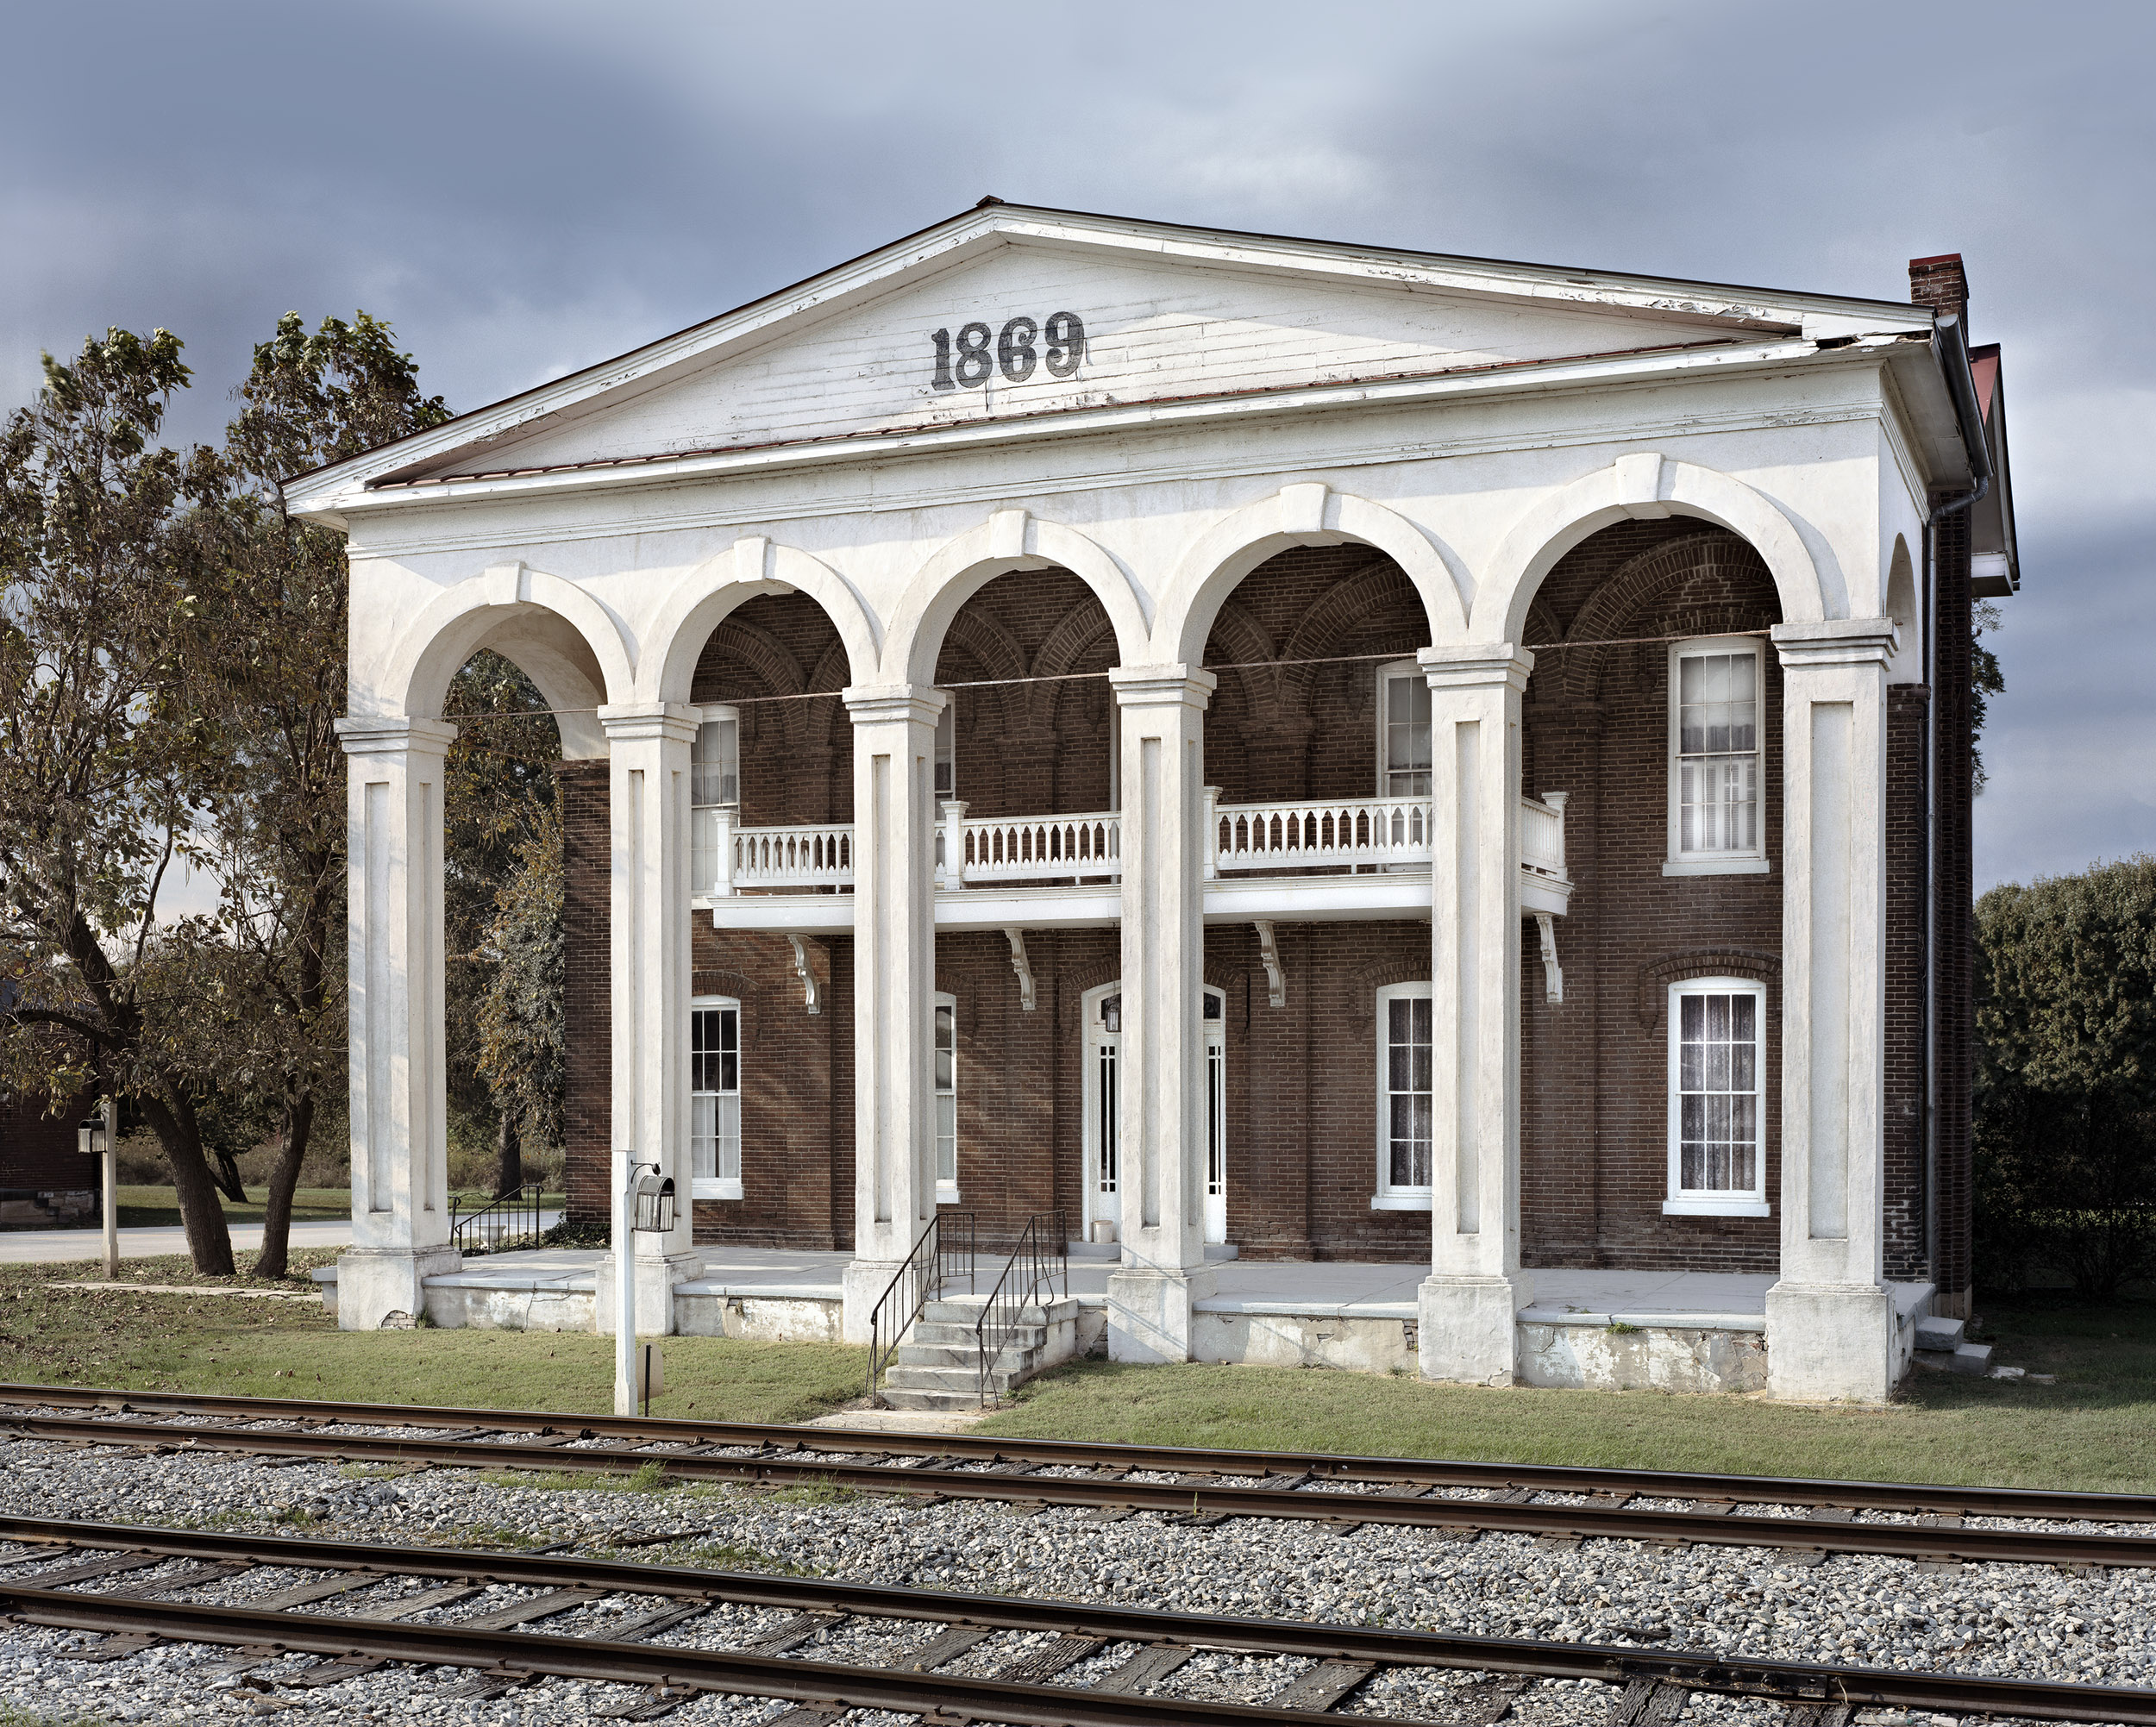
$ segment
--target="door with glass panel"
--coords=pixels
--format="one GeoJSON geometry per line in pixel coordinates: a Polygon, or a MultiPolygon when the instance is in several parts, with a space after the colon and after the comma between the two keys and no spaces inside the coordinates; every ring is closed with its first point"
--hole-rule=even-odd
{"type": "MultiPolygon", "coordinates": [[[[1382,798],[1427,800],[1431,795],[1432,767],[1431,691],[1424,667],[1411,660],[1382,667],[1377,674],[1376,792],[1382,798]]],[[[1391,810],[1385,818],[1387,832],[1371,837],[1394,846],[1419,846],[1427,842],[1428,811],[1426,804],[1391,810]]]]}
{"type": "MultiPolygon", "coordinates": [[[[1096,1222],[1119,1223],[1122,1015],[1121,985],[1112,983],[1088,992],[1084,999],[1084,1194],[1086,1234],[1090,1240],[1096,1222]]],[[[1203,994],[1206,1154],[1203,1237],[1208,1243],[1226,1242],[1225,998],[1220,990],[1207,988],[1203,994]]]]}

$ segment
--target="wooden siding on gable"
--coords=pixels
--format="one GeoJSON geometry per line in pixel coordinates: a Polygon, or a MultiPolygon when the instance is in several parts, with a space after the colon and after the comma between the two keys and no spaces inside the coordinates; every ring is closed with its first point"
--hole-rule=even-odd
{"type": "Polygon", "coordinates": [[[1050,411],[1338,383],[1727,339],[1697,322],[1517,303],[1387,283],[1347,285],[1287,272],[1260,272],[1179,261],[1140,265],[1047,245],[1006,244],[983,258],[902,284],[869,305],[782,329],[756,348],[719,358],[693,378],[614,397],[570,422],[551,421],[445,461],[438,474],[483,472],[967,423],[1050,411]],[[1075,376],[1062,380],[1048,371],[1046,335],[1037,336],[1031,375],[1013,384],[997,368],[979,385],[938,390],[933,332],[987,325],[990,348],[1013,317],[1044,325],[1057,312],[1075,313],[1085,325],[1085,354],[1075,376]]]}

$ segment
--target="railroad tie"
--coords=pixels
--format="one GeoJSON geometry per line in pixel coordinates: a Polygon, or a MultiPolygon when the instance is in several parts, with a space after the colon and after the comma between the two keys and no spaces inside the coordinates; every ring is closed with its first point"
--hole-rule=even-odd
{"type": "Polygon", "coordinates": [[[1158,1643],[1144,1646],[1100,1679],[1093,1688],[1098,1691],[1131,1693],[1153,1685],[1191,1661],[1195,1651],[1178,1645],[1158,1643]]]}
{"type": "MultiPolygon", "coordinates": [[[[640,1721],[657,1719],[676,1710],[703,1693],[699,1688],[663,1680],[650,1686],[642,1695],[621,1704],[593,1711],[594,1718],[640,1721]]],[[[835,1710],[818,1718],[824,1720],[835,1719],[839,1711],[835,1710]]]]}
{"type": "Polygon", "coordinates": [[[486,1586],[475,1584],[446,1584],[425,1590],[418,1593],[363,1610],[354,1617],[368,1621],[386,1622],[404,1618],[423,1611],[458,1604],[485,1592],[486,1586]]]}
{"type": "Polygon", "coordinates": [[[540,1676],[533,1671],[504,1667],[495,1667],[478,1671],[457,1684],[442,1689],[434,1693],[435,1697],[470,1701],[490,1701],[498,1699],[511,1690],[533,1682],[540,1676]]]}
{"type": "Polygon", "coordinates": [[[123,1572],[144,1569],[167,1562],[171,1555],[133,1551],[88,1559],[28,1580],[31,1586],[47,1589],[123,1572]]]}
{"type": "Polygon", "coordinates": [[[1321,1712],[1346,1697],[1377,1671],[1377,1663],[1349,1660],[1326,1660],[1292,1680],[1285,1686],[1265,1699],[1267,1708],[1294,1708],[1321,1712]]]}
{"type": "Polygon", "coordinates": [[[767,1635],[741,1647],[740,1653],[772,1658],[790,1652],[849,1617],[842,1611],[814,1611],[798,1614],[767,1635]]]}
{"type": "Polygon", "coordinates": [[[712,1604],[707,1600],[700,1599],[688,1602],[677,1602],[661,1607],[611,1630],[608,1634],[609,1640],[618,1642],[644,1641],[667,1629],[707,1612],[712,1604]]]}
{"type": "MultiPolygon", "coordinates": [[[[1435,1490],[1431,1484],[1397,1483],[1367,1497],[1391,1499],[1411,1499],[1426,1498],[1435,1490]]],[[[1344,1516],[1330,1520],[1328,1525],[1336,1535],[1345,1536],[1355,1534],[1367,1526],[1367,1520],[1344,1516]]]]}
{"type": "Polygon", "coordinates": [[[1079,1634],[1061,1634],[1048,1643],[1015,1659],[996,1672],[996,1680],[1017,1683],[1044,1682],[1106,1647],[1106,1639],[1079,1634]]]}
{"type": "Polygon", "coordinates": [[[1493,1727],[1507,1715],[1517,1699],[1532,1682],[1525,1675],[1506,1674],[1469,1684],[1453,1694],[1457,1727],[1493,1727]]]}
{"type": "Polygon", "coordinates": [[[604,1599],[607,1591],[572,1587],[557,1589],[517,1604],[459,1621],[460,1629],[473,1631],[505,1630],[565,1612],[592,1601],[604,1599]]]}
{"type": "Polygon", "coordinates": [[[1794,1703],[1785,1708],[1778,1727],[1846,1727],[1854,1708],[1847,1703],[1794,1703]]]}
{"type": "MultiPolygon", "coordinates": [[[[1915,1562],[1916,1569],[1925,1571],[1950,1571],[1959,1573],[1965,1568],[1963,1560],[1953,1555],[1933,1555],[1919,1557],[1915,1562]]],[[[1965,1527],[1965,1518],[1961,1513],[1923,1515],[1916,1520],[1920,1526],[1938,1529],[1959,1529],[1965,1527]]]]}
{"type": "Polygon", "coordinates": [[[997,1634],[991,1629],[952,1624],[926,1642],[900,1654],[895,1660],[902,1671],[933,1672],[997,1634]]]}
{"type": "Polygon", "coordinates": [[[1667,1727],[1678,1721],[1689,1700],[1690,1692],[1687,1686],[1660,1680],[1637,1678],[1627,1682],[1622,1693],[1613,1703],[1605,1727],[1667,1727]]]}
{"type": "Polygon", "coordinates": [[[372,1586],[386,1580],[381,1573],[359,1572],[337,1574],[328,1579],[295,1585],[269,1595],[246,1602],[248,1607],[262,1611],[280,1611],[329,1599],[336,1595],[372,1586]]]}
{"type": "Polygon", "coordinates": [[[209,1563],[197,1563],[190,1570],[175,1575],[122,1586],[100,1593],[114,1598],[153,1599],[235,1576],[255,1568],[253,1561],[229,1560],[209,1563]]]}

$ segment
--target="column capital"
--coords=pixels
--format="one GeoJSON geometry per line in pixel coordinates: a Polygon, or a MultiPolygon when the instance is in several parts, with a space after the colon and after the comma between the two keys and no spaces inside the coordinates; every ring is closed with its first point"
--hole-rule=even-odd
{"type": "Polygon", "coordinates": [[[352,716],[335,719],[333,725],[347,756],[394,754],[442,756],[458,735],[456,725],[444,720],[396,716],[352,716]]]}
{"type": "Polygon", "coordinates": [[[700,720],[699,710],[686,704],[659,703],[630,703],[601,705],[596,714],[610,742],[651,741],[688,743],[694,740],[700,720]]]}
{"type": "Polygon", "coordinates": [[[1204,710],[1218,685],[1217,675],[1203,668],[1180,663],[1139,666],[1119,666],[1107,673],[1118,706],[1188,705],[1204,710]]]}
{"type": "Polygon", "coordinates": [[[1421,648],[1415,654],[1432,690],[1454,690],[1507,686],[1521,692],[1536,662],[1533,654],[1512,643],[1448,644],[1421,648]]]}
{"type": "Polygon", "coordinates": [[[1777,624],[1770,635],[1783,667],[1810,666],[1858,666],[1874,664],[1885,666],[1899,648],[1899,627],[1891,617],[1823,620],[1777,624]]]}
{"type": "Polygon", "coordinates": [[[931,685],[901,683],[847,685],[840,693],[851,718],[856,724],[906,721],[933,725],[950,698],[945,691],[931,685]]]}

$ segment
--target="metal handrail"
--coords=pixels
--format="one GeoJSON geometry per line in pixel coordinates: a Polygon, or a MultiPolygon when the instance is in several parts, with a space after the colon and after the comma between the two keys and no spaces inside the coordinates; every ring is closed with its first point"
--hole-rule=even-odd
{"type": "Polygon", "coordinates": [[[940,1211],[931,1219],[871,1311],[867,1389],[872,1397],[900,1344],[927,1303],[941,1293],[944,1283],[960,1266],[970,1289],[976,1252],[975,1213],[940,1211]]]}
{"type": "Polygon", "coordinates": [[[451,1241],[461,1252],[483,1253],[501,1250],[505,1242],[526,1241],[536,1246],[541,1233],[542,1184],[531,1183],[508,1190],[467,1212],[461,1212],[462,1195],[450,1196],[451,1241]],[[476,1245],[467,1246],[466,1231],[474,1232],[476,1245]]]}
{"type": "Polygon", "coordinates": [[[983,1308],[976,1326],[977,1386],[980,1402],[985,1406],[993,1402],[990,1390],[991,1367],[1021,1323],[1024,1312],[1045,1285],[1051,1290],[1060,1278],[1063,1295],[1069,1295],[1069,1265],[1066,1213],[1061,1211],[1031,1217],[983,1308]],[[1044,1232],[1052,1236],[1052,1247],[1044,1247],[1041,1238],[1044,1232]]]}

